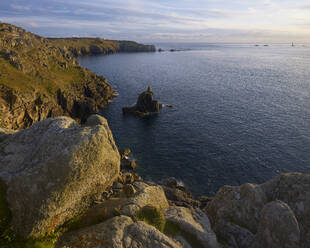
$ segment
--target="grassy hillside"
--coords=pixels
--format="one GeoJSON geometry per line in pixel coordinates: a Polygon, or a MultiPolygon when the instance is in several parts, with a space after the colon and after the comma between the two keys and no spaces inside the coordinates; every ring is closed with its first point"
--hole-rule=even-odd
{"type": "Polygon", "coordinates": [[[0,83],[18,91],[37,91],[48,94],[54,94],[59,88],[63,89],[70,85],[83,83],[88,75],[78,64],[70,53],[55,46],[43,38],[28,32],[22,29],[9,24],[2,24],[0,26],[0,83]]]}
{"type": "MultiPolygon", "coordinates": [[[[31,125],[35,122],[51,116],[69,115],[78,120],[83,121],[90,114],[95,112],[109,102],[113,97],[115,93],[105,78],[94,73],[80,66],[74,57],[72,52],[67,49],[68,41],[63,40],[67,45],[63,47],[62,43],[57,44],[58,40],[54,42],[34,34],[27,32],[23,29],[6,23],[0,23],[0,127],[12,128],[17,129],[27,127],[31,125]]],[[[114,49],[113,43],[110,43],[108,47],[114,49]]]]}

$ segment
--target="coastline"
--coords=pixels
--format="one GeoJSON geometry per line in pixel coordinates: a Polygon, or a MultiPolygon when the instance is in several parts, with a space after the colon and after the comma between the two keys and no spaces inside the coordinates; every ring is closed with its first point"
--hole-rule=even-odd
{"type": "MultiPolygon", "coordinates": [[[[99,115],[93,115],[102,106],[112,99],[115,93],[105,78],[97,75],[79,66],[72,56],[73,52],[69,52],[62,48],[56,48],[52,55],[58,62],[57,72],[76,69],[84,76],[80,84],[74,84],[62,89],[58,89],[49,96],[44,91],[33,94],[2,86],[0,98],[2,106],[0,114],[1,121],[0,138],[0,243],[1,247],[21,247],[20,243],[34,246],[34,242],[42,242],[47,247],[107,247],[156,247],[245,247],[249,248],[268,247],[307,247],[310,241],[309,209],[310,203],[310,174],[294,173],[283,174],[261,185],[247,184],[239,186],[223,186],[214,197],[205,196],[195,199],[189,191],[172,178],[166,179],[160,184],[143,180],[134,170],[135,166],[128,158],[128,150],[119,151],[107,121],[99,115]],[[11,129],[27,128],[19,131],[11,129]],[[73,118],[61,116],[69,115],[73,118]]],[[[16,70],[28,75],[32,75],[34,68],[24,61],[19,46],[23,48],[24,43],[10,37],[7,41],[17,43],[2,54],[16,70]]],[[[11,33],[20,33],[29,40],[51,51],[44,38],[38,38],[12,27],[11,33]]],[[[47,62],[46,67],[53,68],[47,62]]]]}
{"type": "Polygon", "coordinates": [[[1,22],[0,27],[0,41],[1,55],[0,59],[1,71],[0,116],[0,127],[18,129],[27,128],[36,122],[49,117],[54,117],[63,115],[70,116],[82,123],[86,121],[87,117],[96,112],[111,101],[117,94],[109,84],[107,79],[92,72],[82,67],[75,58],[77,56],[115,53],[118,52],[143,52],[147,51],[151,52],[155,51],[155,47],[151,45],[144,45],[129,41],[107,41],[103,39],[89,38],[47,39],[31,33],[19,27],[1,22]],[[73,46],[68,46],[68,42],[73,46]]]}

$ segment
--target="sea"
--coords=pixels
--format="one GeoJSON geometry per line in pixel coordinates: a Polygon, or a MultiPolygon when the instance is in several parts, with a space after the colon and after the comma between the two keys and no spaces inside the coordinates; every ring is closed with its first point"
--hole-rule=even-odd
{"type": "Polygon", "coordinates": [[[310,45],[304,44],[237,44],[185,43],[160,43],[155,46],[164,50],[163,52],[145,53],[124,53],[109,55],[90,56],[79,58],[80,64],[99,74],[104,75],[119,95],[100,112],[108,121],[118,147],[132,149],[132,158],[136,160],[138,173],[147,180],[158,182],[167,177],[174,177],[192,191],[195,196],[215,194],[222,185],[239,185],[245,183],[262,183],[282,173],[291,172],[303,172],[310,173],[310,45]],[[122,115],[122,107],[134,105],[139,94],[146,90],[148,86],[153,86],[154,98],[164,105],[173,105],[173,108],[165,107],[157,114],[151,114],[145,117],[126,116],[122,115]]]}

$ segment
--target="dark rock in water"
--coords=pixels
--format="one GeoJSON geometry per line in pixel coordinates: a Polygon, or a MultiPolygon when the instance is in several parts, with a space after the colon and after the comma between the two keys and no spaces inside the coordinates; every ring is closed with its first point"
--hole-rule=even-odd
{"type": "Polygon", "coordinates": [[[157,101],[153,99],[153,92],[151,86],[149,86],[148,89],[139,95],[136,105],[132,107],[125,107],[121,110],[123,110],[123,114],[133,114],[138,116],[142,116],[142,117],[148,114],[149,113],[155,112],[156,114],[162,108],[162,104],[161,104],[157,101]]]}

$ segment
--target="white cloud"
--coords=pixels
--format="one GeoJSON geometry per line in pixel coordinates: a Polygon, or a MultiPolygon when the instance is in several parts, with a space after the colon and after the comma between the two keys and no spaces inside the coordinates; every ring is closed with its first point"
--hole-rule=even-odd
{"type": "Polygon", "coordinates": [[[80,34],[110,36],[114,38],[121,37],[127,39],[134,37],[142,37],[149,40],[164,39],[194,40],[198,39],[227,41],[252,41],[257,39],[269,41],[285,41],[288,37],[304,41],[310,38],[309,24],[310,20],[309,10],[310,6],[305,0],[300,1],[286,0],[177,0],[158,1],[152,0],[90,0],[86,1],[78,0],[11,0],[10,4],[0,3],[0,16],[1,21],[13,22],[29,28],[33,31],[43,35],[54,36],[80,34]]]}

